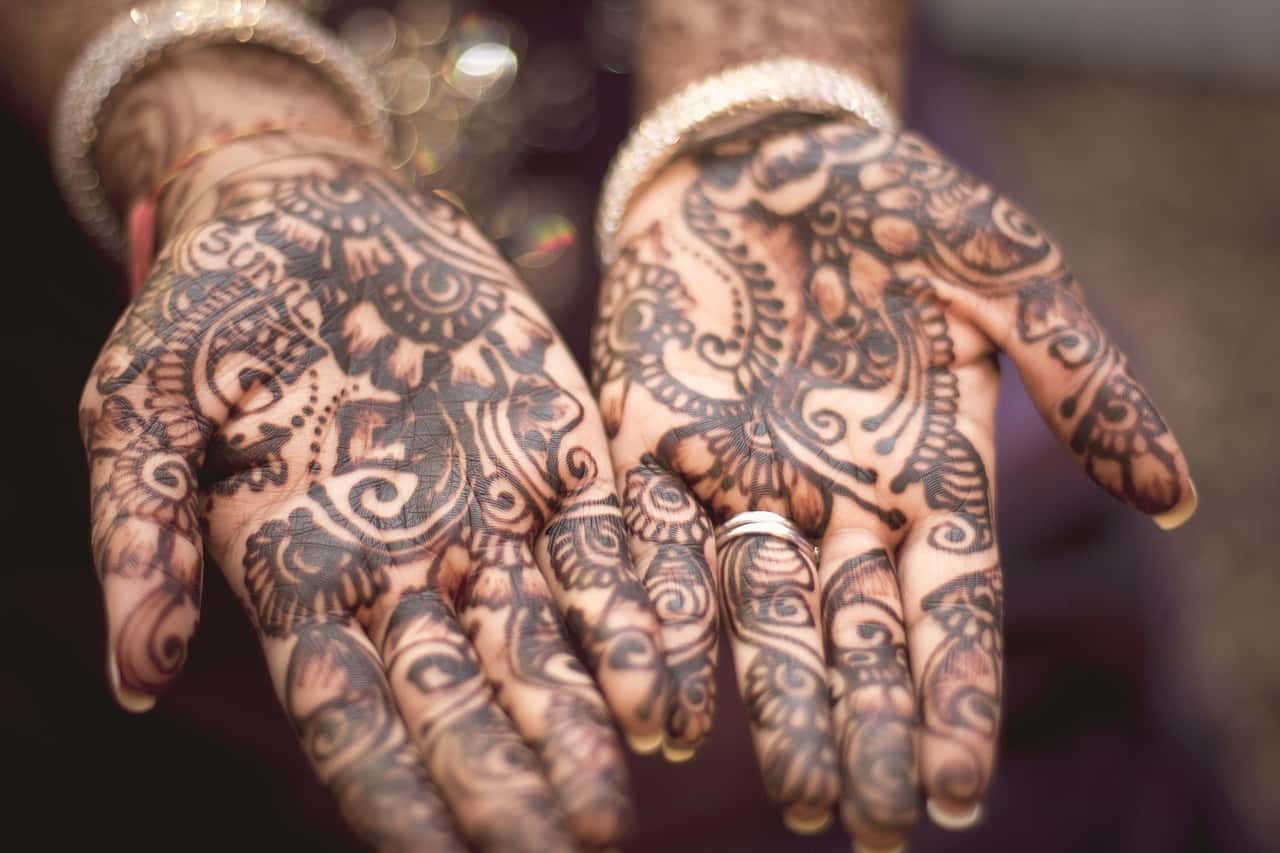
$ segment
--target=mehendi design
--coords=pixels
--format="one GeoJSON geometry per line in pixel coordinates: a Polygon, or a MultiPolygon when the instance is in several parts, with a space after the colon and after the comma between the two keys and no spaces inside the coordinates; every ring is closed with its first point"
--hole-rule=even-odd
{"type": "Polygon", "coordinates": [[[837,741],[846,788],[845,807],[854,819],[892,830],[909,830],[917,818],[917,782],[914,734],[918,719],[898,596],[897,577],[886,551],[875,550],[843,562],[823,586],[821,605],[832,703],[837,721],[837,741]]]}
{"type": "Polygon", "coordinates": [[[615,841],[630,815],[620,757],[603,704],[570,648],[567,624],[599,676],[624,671],[631,684],[648,683],[649,701],[637,713],[660,714],[666,683],[659,650],[640,618],[650,606],[644,587],[630,570],[620,508],[585,433],[583,385],[547,366],[559,339],[499,256],[454,206],[405,190],[375,169],[341,157],[313,156],[280,171],[269,166],[219,184],[216,218],[176,237],[107,345],[85,396],[81,418],[97,487],[93,497],[95,551],[103,577],[150,585],[116,639],[128,689],[157,693],[181,664],[198,604],[201,530],[271,648],[288,650],[283,697],[317,771],[334,789],[356,827],[381,846],[433,840],[449,850],[452,819],[482,848],[559,849],[567,844],[562,817],[604,828],[590,843],[615,841]],[[575,608],[559,613],[531,556],[534,542],[546,535],[558,584],[591,599],[608,620],[596,625],[575,608]],[[501,626],[500,659],[475,660],[456,620],[501,626]],[[535,691],[537,712],[512,725],[484,674],[497,668],[497,692],[535,691]],[[492,812],[464,805],[466,790],[483,797],[513,795],[499,827],[492,812]],[[383,625],[385,661],[352,638],[383,625]],[[427,709],[420,723],[398,717],[400,705],[427,709]],[[515,573],[509,584],[485,581],[502,571],[515,573]]]}
{"type": "Polygon", "coordinates": [[[737,539],[719,554],[718,570],[723,607],[730,631],[752,652],[737,660],[744,703],[754,727],[766,789],[772,799],[780,803],[824,807],[834,802],[840,790],[822,651],[806,641],[802,629],[815,627],[816,566],[786,545],[768,537],[737,539]]]}
{"type": "Polygon", "coordinates": [[[396,723],[391,697],[381,690],[380,664],[368,650],[353,643],[348,634],[332,625],[310,625],[297,633],[287,678],[290,688],[286,709],[320,778],[332,789],[348,821],[365,836],[378,843],[395,847],[411,837],[447,850],[457,849],[446,813],[426,775],[420,759],[396,723]]]}
{"type": "Polygon", "coordinates": [[[1020,344],[1043,348],[1074,379],[1056,414],[1075,426],[1074,450],[1087,457],[1088,470],[1107,490],[1149,512],[1178,502],[1180,479],[1163,423],[1079,300],[1078,288],[1056,249],[1012,204],[949,164],[920,140],[837,123],[816,126],[790,117],[735,138],[696,161],[697,174],[684,191],[680,226],[657,222],[627,246],[607,276],[593,348],[593,382],[601,389],[607,427],[617,429],[620,402],[637,385],[679,421],[657,444],[659,458],[682,474],[719,518],[730,504],[766,508],[779,501],[809,535],[821,536],[836,503],[849,502],[890,536],[905,525],[905,506],[921,505],[949,519],[931,538],[935,548],[958,553],[978,553],[993,545],[989,475],[962,424],[958,369],[990,356],[966,340],[961,353],[954,330],[957,295],[1008,305],[1020,344]],[[868,414],[855,421],[826,402],[842,394],[868,414]],[[866,449],[855,460],[846,450],[851,445],[866,449]]]}
{"type": "Polygon", "coordinates": [[[998,566],[986,570],[965,574],[929,593],[922,602],[922,609],[942,631],[943,639],[919,669],[923,722],[927,731],[947,737],[954,752],[941,767],[935,782],[936,788],[959,801],[966,801],[985,789],[989,767],[974,745],[994,743],[998,729],[1003,681],[1002,628],[1002,582],[998,566]]]}
{"type": "Polygon", "coordinates": [[[1124,373],[1115,373],[1097,389],[1093,403],[1081,418],[1071,441],[1071,448],[1084,457],[1086,470],[1093,479],[1106,489],[1117,489],[1126,501],[1147,512],[1159,512],[1177,503],[1179,496],[1177,480],[1171,482],[1160,474],[1177,468],[1173,454],[1162,441],[1168,438],[1168,429],[1143,390],[1124,373]]]}
{"type": "MultiPolygon", "coordinates": [[[[979,798],[990,780],[1000,702],[999,571],[973,568],[998,564],[990,463],[998,351],[1012,355],[1041,411],[1095,480],[1113,495],[1148,513],[1166,512],[1185,498],[1185,464],[1158,413],[1088,309],[1058,249],[1016,206],[913,135],[882,132],[851,121],[793,115],[776,117],[727,135],[672,165],[633,203],[618,259],[606,273],[592,346],[592,375],[608,432],[631,459],[623,517],[638,550],[667,577],[651,591],[670,623],[708,623],[693,605],[714,593],[688,558],[703,527],[751,509],[780,512],[812,540],[853,531],[885,546],[828,568],[817,616],[815,579],[799,552],[766,539],[737,542],[716,557],[715,585],[733,637],[740,680],[769,794],[783,805],[824,807],[841,791],[846,823],[892,847],[918,818],[917,783],[960,806],[979,798]],[[964,576],[904,605],[938,623],[910,641],[920,659],[910,661],[898,579],[891,556],[899,550],[964,576]]],[[[668,730],[677,735],[697,712],[688,712],[668,730]]],[[[700,685],[698,666],[675,677],[700,685]]]]}
{"type": "Polygon", "coordinates": [[[642,569],[645,586],[662,623],[664,653],[678,690],[669,712],[668,729],[677,741],[697,746],[709,731],[715,707],[715,675],[719,608],[712,592],[711,572],[707,555],[712,533],[708,520],[682,483],[653,457],[645,457],[640,465],[628,472],[623,495],[623,516],[628,532],[646,554],[637,568],[642,569]]]}

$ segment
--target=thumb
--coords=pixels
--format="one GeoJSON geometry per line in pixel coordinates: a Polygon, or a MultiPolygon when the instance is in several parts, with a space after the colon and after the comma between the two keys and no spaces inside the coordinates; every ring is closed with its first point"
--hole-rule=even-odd
{"type": "Polygon", "coordinates": [[[80,421],[90,469],[92,551],[103,589],[108,633],[107,674],[120,706],[135,713],[147,711],[182,667],[198,618],[203,552],[196,518],[198,489],[195,472],[204,451],[209,430],[192,408],[188,394],[187,366],[131,308],[106,344],[81,399],[80,421]]]}

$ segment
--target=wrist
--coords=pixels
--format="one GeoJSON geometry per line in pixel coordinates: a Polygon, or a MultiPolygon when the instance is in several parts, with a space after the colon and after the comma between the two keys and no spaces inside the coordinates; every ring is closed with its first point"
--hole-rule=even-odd
{"type": "MultiPolygon", "coordinates": [[[[358,141],[341,97],[328,81],[300,61],[251,45],[208,46],[168,58],[117,94],[105,114],[94,155],[103,186],[113,208],[123,217],[132,204],[150,195],[172,167],[220,134],[237,134],[259,126],[305,129],[308,134],[358,141]]],[[[249,139],[203,157],[183,171],[182,181],[167,190],[157,219],[162,225],[173,217],[197,181],[196,176],[221,160],[224,173],[229,159],[237,169],[251,166],[256,151],[263,156],[279,156],[279,146],[249,144],[261,140],[249,139]]]]}
{"type": "Polygon", "coordinates": [[[664,101],[635,126],[611,162],[602,188],[596,216],[596,238],[602,261],[609,265],[617,252],[616,237],[633,196],[679,154],[717,142],[731,140],[744,133],[754,134],[757,126],[767,126],[767,132],[798,127],[799,122],[856,120],[857,124],[895,133],[900,125],[891,107],[883,96],[858,77],[821,63],[790,58],[746,64],[699,81],[664,101]]]}
{"type": "MultiPolygon", "coordinates": [[[[845,144],[855,139],[860,146],[875,135],[895,132],[873,127],[854,115],[821,116],[793,113],[768,116],[692,148],[665,164],[635,192],[620,221],[613,243],[615,258],[626,247],[657,251],[660,255],[681,254],[690,246],[684,239],[650,242],[649,237],[660,232],[670,232],[673,223],[685,223],[689,189],[700,180],[727,167],[725,174],[736,174],[742,163],[744,151],[758,151],[768,145],[779,157],[778,166],[787,154],[800,155],[822,138],[833,139],[832,134],[845,135],[845,144]]],[[[807,184],[803,181],[792,181],[759,192],[768,196],[768,203],[780,209],[800,209],[806,205],[807,184]]],[[[685,287],[695,290],[702,286],[719,287],[720,276],[694,277],[685,280],[685,287]]],[[[696,252],[699,263],[718,265],[720,261],[696,252]]],[[[736,187],[730,195],[742,203],[741,190],[736,187]]]]}
{"type": "Polygon", "coordinates": [[[200,226],[217,217],[227,209],[261,200],[272,192],[280,181],[305,175],[329,174],[346,163],[358,163],[381,171],[394,180],[394,173],[379,148],[363,142],[301,130],[293,130],[267,136],[255,137],[223,145],[183,173],[166,194],[162,214],[157,219],[155,234],[157,251],[161,251],[178,235],[200,226]]]}

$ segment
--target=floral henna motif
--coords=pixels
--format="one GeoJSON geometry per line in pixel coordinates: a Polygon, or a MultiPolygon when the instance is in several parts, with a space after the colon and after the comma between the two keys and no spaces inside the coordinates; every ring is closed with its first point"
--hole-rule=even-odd
{"type": "Polygon", "coordinates": [[[1116,372],[1098,389],[1093,403],[1081,418],[1071,441],[1072,449],[1083,456],[1088,475],[1105,488],[1118,492],[1130,503],[1146,512],[1158,512],[1176,504],[1180,496],[1177,481],[1171,481],[1162,474],[1176,468],[1176,461],[1166,443],[1169,439],[1169,431],[1143,390],[1124,373],[1116,372]]]}
{"type": "Polygon", "coordinates": [[[621,569],[612,557],[626,546],[626,536],[615,498],[611,497],[607,500],[577,502],[549,526],[546,533],[552,566],[563,587],[574,589],[595,588],[612,588],[631,579],[620,577],[621,569]]]}
{"type": "Polygon", "coordinates": [[[451,204],[405,190],[377,170],[341,157],[313,156],[247,173],[217,186],[217,216],[173,239],[143,291],[105,347],[81,409],[93,475],[94,548],[105,582],[140,585],[139,601],[116,631],[123,687],[158,693],[181,665],[198,606],[201,534],[283,664],[283,700],[321,777],[333,787],[353,823],[380,846],[431,842],[452,850],[450,808],[472,842],[512,849],[561,849],[569,844],[560,816],[601,827],[590,843],[613,843],[629,819],[625,780],[603,704],[571,652],[559,614],[528,561],[535,540],[546,534],[561,585],[597,596],[592,615],[570,607],[563,614],[601,678],[624,671],[629,684],[647,684],[648,703],[635,713],[658,715],[666,683],[642,585],[630,572],[620,510],[597,458],[603,437],[589,435],[581,379],[549,364],[569,364],[556,334],[492,248],[451,204]],[[469,606],[502,630],[504,690],[538,690],[540,710],[513,723],[498,710],[476,659],[456,649],[470,638],[457,627],[450,647],[404,640],[407,623],[445,632],[452,615],[396,607],[428,595],[445,608],[469,606]],[[465,750],[401,718],[396,706],[432,708],[463,693],[468,711],[443,717],[448,739],[471,733],[465,750]],[[463,780],[477,798],[518,789],[520,806],[504,818],[511,833],[459,807],[463,780]],[[394,614],[389,644],[402,678],[363,641],[360,628],[373,634],[394,614]],[[527,576],[515,584],[484,585],[478,576],[501,565],[527,576]],[[522,746],[539,744],[543,763],[522,746]]]}
{"type": "Polygon", "coordinates": [[[286,708],[320,779],[330,786],[350,825],[378,844],[396,845],[411,837],[447,850],[457,850],[448,816],[426,776],[419,756],[406,739],[394,713],[394,705],[382,686],[380,664],[368,650],[353,643],[347,633],[333,626],[314,625],[298,631],[287,677],[290,689],[286,708]]]}
{"type": "MultiPolygon", "coordinates": [[[[832,802],[842,773],[848,826],[892,847],[917,818],[915,766],[925,768],[927,790],[959,808],[980,797],[989,781],[1000,715],[999,570],[971,572],[975,566],[997,564],[991,464],[999,350],[1011,355],[1040,411],[1104,489],[1142,511],[1160,515],[1189,499],[1184,461],[1162,420],[1087,307],[1058,249],[1015,205],[911,134],[895,135],[845,120],[783,115],[728,135],[668,168],[632,203],[618,259],[606,273],[592,345],[593,379],[614,450],[630,460],[623,516],[634,544],[664,580],[665,594],[649,582],[668,624],[689,623],[708,581],[688,568],[700,513],[719,523],[747,509],[780,512],[814,541],[859,531],[886,546],[826,570],[821,622],[808,611],[812,588],[781,583],[783,558],[735,543],[714,569],[719,594],[735,643],[740,680],[770,794],[784,804],[832,802]],[[944,566],[952,579],[905,608],[928,615],[910,667],[897,576],[889,556],[896,550],[910,564],[944,566]]],[[[676,676],[697,684],[697,667],[676,676]]]]}
{"type": "Polygon", "coordinates": [[[1073,446],[1105,489],[1148,511],[1178,502],[1180,478],[1159,417],[1127,374],[1123,360],[1080,303],[1074,280],[1053,244],[1008,201],[951,165],[920,139],[841,124],[819,125],[792,117],[741,136],[705,154],[683,195],[680,227],[656,223],[630,243],[606,279],[593,349],[594,376],[611,430],[618,424],[620,402],[636,384],[681,420],[658,444],[661,459],[678,470],[720,516],[730,503],[764,507],[780,497],[793,519],[815,537],[826,528],[834,502],[850,501],[892,532],[906,521],[894,495],[949,515],[949,524],[933,534],[935,548],[961,553],[981,552],[993,544],[989,476],[958,418],[963,408],[956,371],[990,354],[973,352],[972,332],[963,328],[965,349],[958,353],[953,308],[957,286],[994,305],[1008,301],[1020,344],[1044,347],[1055,361],[1076,376],[1074,389],[1060,401],[1060,416],[1079,424],[1073,446]],[[821,401],[856,392],[866,414],[856,422],[821,401]],[[1100,444],[1123,453],[1140,472],[1094,462],[1107,456],[1100,444]],[[870,454],[850,460],[845,447],[862,434],[870,454]],[[1123,418],[1115,401],[1121,399],[1135,414],[1123,418]]]}
{"type": "MultiPolygon", "coordinates": [[[[123,660],[120,679],[142,694],[154,694],[170,681],[186,660],[188,635],[197,618],[200,600],[202,560],[194,502],[198,490],[193,468],[200,458],[205,429],[196,419],[165,406],[138,405],[116,390],[130,380],[103,379],[103,386],[110,391],[98,411],[82,418],[90,468],[99,477],[91,495],[94,562],[105,582],[110,575],[147,588],[142,598],[121,626],[116,646],[146,649],[144,653],[123,660]],[[144,530],[123,523],[127,518],[143,520],[144,530]]],[[[181,393],[171,352],[153,351],[155,361],[145,367],[130,363],[123,372],[145,374],[158,395],[181,393]]]]}
{"type": "Polygon", "coordinates": [[[710,730],[715,704],[715,668],[719,610],[712,592],[711,571],[706,557],[712,532],[706,517],[681,482],[652,456],[645,456],[640,465],[628,471],[623,498],[623,516],[628,532],[646,553],[638,565],[650,598],[663,624],[664,654],[677,688],[667,724],[668,732],[679,742],[697,746],[710,730]]]}

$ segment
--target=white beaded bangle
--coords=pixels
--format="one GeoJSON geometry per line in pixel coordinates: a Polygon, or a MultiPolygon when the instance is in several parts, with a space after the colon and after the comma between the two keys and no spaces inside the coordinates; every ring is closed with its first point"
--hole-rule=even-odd
{"type": "Polygon", "coordinates": [[[597,248],[606,267],[617,257],[614,241],[631,198],[666,163],[678,155],[693,137],[715,122],[753,112],[851,113],[877,129],[897,129],[898,121],[886,98],[854,75],[831,66],[799,58],[783,58],[742,65],[692,83],[664,100],[636,125],[612,161],[605,178],[596,219],[597,248]]]}
{"type": "Polygon", "coordinates": [[[119,217],[113,212],[92,159],[103,108],[116,88],[156,61],[166,50],[222,43],[253,43],[304,61],[326,77],[347,101],[355,121],[379,145],[385,148],[389,131],[377,84],[357,59],[333,37],[297,10],[260,0],[162,0],[132,8],[110,24],[86,46],[63,82],[52,121],[51,152],[54,172],[71,211],[89,235],[108,251],[120,258],[125,250],[125,234],[119,217]]]}

